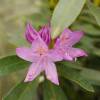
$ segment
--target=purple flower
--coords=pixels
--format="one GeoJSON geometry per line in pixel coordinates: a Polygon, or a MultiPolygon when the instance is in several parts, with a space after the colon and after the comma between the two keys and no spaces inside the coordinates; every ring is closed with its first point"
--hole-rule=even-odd
{"type": "Polygon", "coordinates": [[[50,42],[51,37],[50,36],[50,25],[44,25],[39,31],[38,33],[34,28],[33,28],[31,24],[28,23],[26,28],[25,35],[25,36],[29,43],[32,43],[34,39],[35,40],[38,36],[39,34],[43,40],[44,40],[46,44],[49,44],[50,42]]]}
{"type": "Polygon", "coordinates": [[[31,48],[21,47],[16,49],[16,54],[21,58],[27,61],[32,62],[31,66],[29,68],[27,75],[25,79],[25,82],[31,81],[35,79],[40,73],[44,71],[46,75],[46,78],[52,82],[58,85],[59,85],[58,77],[57,72],[57,70],[54,62],[65,60],[71,61],[76,60],[77,57],[86,56],[88,55],[82,49],[74,48],[73,45],[77,43],[82,38],[83,34],[83,32],[79,31],[72,32],[71,30],[67,29],[64,30],[59,38],[57,38],[55,44],[54,43],[54,48],[50,49],[48,47],[51,40],[50,33],[50,25],[46,25],[41,28],[39,32],[38,32],[33,28],[31,24],[27,24],[27,28],[25,34],[26,39],[32,44],[31,48]]]}
{"type": "Polygon", "coordinates": [[[59,54],[62,56],[64,60],[69,60],[70,61],[75,60],[78,58],[76,57],[87,56],[87,54],[85,53],[86,52],[81,49],[75,48],[72,46],[77,43],[78,41],[79,43],[79,41],[82,37],[83,36],[83,32],[79,31],[76,31],[72,32],[71,30],[67,29],[65,29],[62,33],[60,37],[58,38],[57,39],[55,45],[55,49],[58,50],[59,54]]]}
{"type": "Polygon", "coordinates": [[[57,53],[55,50],[56,49],[50,49],[49,51],[47,44],[40,38],[42,37],[37,36],[39,37],[32,42],[32,46],[31,48],[21,47],[16,49],[16,52],[19,57],[27,61],[28,61],[32,62],[31,67],[30,65],[29,70],[26,77],[25,82],[31,81],[35,79],[40,73],[44,71],[46,75],[47,79],[56,84],[59,85],[58,77],[57,72],[56,66],[55,66],[54,62],[61,61],[62,59],[62,57],[58,54],[57,53]]]}

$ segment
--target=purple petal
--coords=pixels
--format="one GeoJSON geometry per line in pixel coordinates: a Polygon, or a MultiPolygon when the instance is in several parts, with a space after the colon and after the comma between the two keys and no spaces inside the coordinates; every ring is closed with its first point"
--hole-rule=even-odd
{"type": "Polygon", "coordinates": [[[54,48],[57,48],[55,49],[59,48],[61,43],[60,38],[57,38],[55,41],[54,48]]]}
{"type": "Polygon", "coordinates": [[[61,38],[58,38],[55,44],[55,47],[60,46],[68,46],[66,47],[71,46],[72,46],[78,42],[79,42],[83,35],[83,32],[81,31],[76,31],[72,32],[71,30],[67,29],[65,29],[62,33],[60,37],[61,38]]]}
{"type": "Polygon", "coordinates": [[[50,60],[54,62],[61,61],[63,60],[63,58],[59,53],[57,49],[51,49],[51,51],[50,49],[48,53],[49,59],[50,60]]]}
{"type": "Polygon", "coordinates": [[[59,85],[58,77],[57,72],[57,70],[55,64],[51,62],[46,62],[45,69],[45,71],[47,79],[54,83],[54,84],[59,85]]]}
{"type": "Polygon", "coordinates": [[[26,28],[25,35],[26,38],[28,42],[33,43],[31,42],[37,38],[37,36],[38,32],[33,28],[31,24],[28,23],[26,28]]]}
{"type": "Polygon", "coordinates": [[[50,34],[50,25],[46,25],[44,26],[43,26],[39,32],[39,34],[43,40],[44,40],[46,44],[49,44],[51,39],[50,34]]]}
{"type": "Polygon", "coordinates": [[[63,38],[64,35],[66,38],[69,38],[70,34],[72,34],[72,31],[69,29],[65,29],[62,33],[60,37],[60,39],[63,38]]]}
{"type": "Polygon", "coordinates": [[[27,61],[33,62],[37,62],[39,58],[40,57],[32,52],[32,49],[27,48],[23,47],[22,47],[18,48],[16,48],[16,54],[21,58],[27,61]]]}
{"type": "Polygon", "coordinates": [[[72,56],[71,56],[67,53],[65,53],[63,57],[65,59],[63,60],[72,61],[73,60],[72,56]]]}
{"type": "Polygon", "coordinates": [[[78,57],[87,56],[86,52],[84,50],[76,48],[66,48],[66,53],[65,51],[64,59],[72,61],[73,60],[78,57]]]}
{"type": "Polygon", "coordinates": [[[26,77],[24,81],[25,82],[31,81],[35,79],[43,70],[43,65],[42,67],[40,63],[32,63],[32,64],[29,69],[26,77]]]}
{"type": "Polygon", "coordinates": [[[67,43],[68,39],[70,39],[70,34],[72,33],[69,29],[65,29],[62,33],[58,39],[57,37],[55,44],[55,48],[59,47],[58,48],[60,47],[58,46],[62,46],[62,47],[66,45],[67,45],[68,41],[67,43]]]}
{"type": "Polygon", "coordinates": [[[35,41],[32,42],[32,48],[33,52],[35,52],[39,50],[40,49],[46,51],[48,51],[48,47],[45,42],[40,38],[42,37],[38,37],[35,41]]]}
{"type": "Polygon", "coordinates": [[[72,32],[72,33],[69,40],[66,42],[68,42],[67,45],[72,46],[80,41],[80,40],[83,36],[84,33],[81,31],[76,31],[72,32]]]}

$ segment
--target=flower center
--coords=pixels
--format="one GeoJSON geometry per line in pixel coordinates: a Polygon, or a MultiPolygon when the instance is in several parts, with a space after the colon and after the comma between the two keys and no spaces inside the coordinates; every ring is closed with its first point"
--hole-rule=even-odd
{"type": "Polygon", "coordinates": [[[37,54],[38,52],[41,56],[42,55],[44,54],[48,51],[42,47],[39,47],[37,50],[37,54]]]}

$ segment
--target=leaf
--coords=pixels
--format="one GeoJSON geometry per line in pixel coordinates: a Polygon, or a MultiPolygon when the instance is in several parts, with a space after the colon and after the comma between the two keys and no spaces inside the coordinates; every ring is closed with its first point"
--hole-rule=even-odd
{"type": "Polygon", "coordinates": [[[52,32],[51,31],[52,35],[51,33],[52,38],[56,38],[60,33],[61,32],[67,27],[68,27],[73,23],[80,13],[86,1],[87,0],[59,0],[59,1],[55,9],[51,20],[52,32]]]}
{"type": "Polygon", "coordinates": [[[55,85],[52,83],[48,81],[45,81],[43,84],[43,89],[44,89],[43,93],[44,95],[44,99],[42,100],[67,100],[67,98],[63,91],[60,87],[60,86],[55,85]]]}
{"type": "Polygon", "coordinates": [[[29,64],[29,63],[19,58],[15,55],[11,56],[8,56],[1,59],[0,60],[0,76],[9,74],[9,73],[17,71],[22,69],[28,66],[29,64]]]}
{"type": "MultiPolygon", "coordinates": [[[[76,85],[73,85],[73,83],[69,82],[69,80],[65,79],[66,78],[60,77],[60,84],[64,92],[67,96],[68,97],[68,100],[77,100],[76,97],[77,96],[77,92],[76,92],[77,90],[75,89],[76,85]]],[[[78,100],[79,100],[79,99],[78,100]]]]}
{"type": "MultiPolygon", "coordinates": [[[[62,68],[61,70],[64,68],[62,66],[64,66],[65,67],[65,70],[68,70],[69,71],[68,69],[70,68],[74,70],[76,69],[78,72],[79,73],[80,77],[83,77],[89,81],[92,85],[97,85],[97,86],[100,86],[100,71],[94,70],[92,69],[82,67],[79,64],[75,64],[75,66],[73,65],[73,63],[68,63],[68,62],[59,62],[59,63],[57,63],[57,66],[58,66],[62,68]],[[67,68],[69,68],[67,69],[67,68]],[[80,71],[80,72],[79,72],[80,71]]],[[[59,68],[58,68],[60,70],[59,68]]],[[[66,71],[67,72],[67,71],[66,71]]]]}
{"type": "Polygon", "coordinates": [[[93,70],[91,69],[86,69],[86,68],[81,71],[81,76],[86,78],[91,81],[94,85],[99,85],[100,87],[100,71],[93,70]]]}
{"type": "Polygon", "coordinates": [[[81,71],[69,68],[62,64],[62,66],[61,64],[58,68],[58,71],[60,75],[61,76],[65,77],[67,79],[72,81],[73,82],[74,82],[86,90],[92,92],[94,92],[94,90],[92,86],[88,80],[83,77],[82,76],[80,73],[81,71]]]}
{"type": "Polygon", "coordinates": [[[88,0],[87,4],[91,14],[94,16],[99,26],[100,26],[100,8],[96,6],[90,2],[88,0]]]}
{"type": "Polygon", "coordinates": [[[4,96],[3,100],[29,100],[27,99],[32,100],[36,100],[36,91],[38,84],[37,80],[33,80],[35,81],[28,83],[24,83],[23,81],[19,83],[13,88],[12,87],[11,92],[10,90],[6,96],[4,96]]]}
{"type": "Polygon", "coordinates": [[[79,23],[74,25],[72,28],[75,29],[84,31],[85,33],[90,35],[93,36],[100,36],[100,30],[99,32],[100,29],[99,28],[94,26],[93,24],[89,24],[85,22],[86,23],[79,24],[79,23]]]}
{"type": "Polygon", "coordinates": [[[62,62],[58,62],[56,63],[58,67],[59,65],[62,66],[63,65],[69,68],[77,69],[78,70],[82,70],[83,69],[79,63],[75,62],[70,62],[60,61],[62,62]]]}

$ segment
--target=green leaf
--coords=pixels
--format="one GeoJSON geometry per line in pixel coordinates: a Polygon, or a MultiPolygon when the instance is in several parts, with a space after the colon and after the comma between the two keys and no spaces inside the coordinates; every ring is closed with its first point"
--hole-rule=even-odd
{"type": "Polygon", "coordinates": [[[55,85],[52,83],[48,81],[45,81],[43,84],[43,88],[44,92],[43,90],[44,98],[44,100],[67,100],[67,98],[63,91],[60,87],[60,86],[55,85]]]}
{"type": "Polygon", "coordinates": [[[51,22],[52,30],[51,34],[52,38],[56,38],[60,33],[61,32],[67,27],[68,27],[73,23],[80,13],[86,1],[87,0],[59,0],[59,1],[54,11],[51,22]]]}
{"type": "MultiPolygon", "coordinates": [[[[73,70],[75,71],[77,70],[78,73],[77,74],[79,74],[79,76],[83,78],[84,77],[85,79],[88,80],[92,85],[97,85],[97,86],[100,86],[100,71],[94,70],[92,69],[81,67],[81,65],[77,64],[73,65],[73,63],[69,63],[69,62],[59,62],[59,63],[57,63],[57,66],[59,66],[60,67],[61,66],[62,69],[61,70],[64,68],[62,66],[65,66],[65,70],[68,70],[69,71],[69,68],[71,68],[72,71],[73,73],[73,70]],[[75,70],[75,69],[77,69],[75,70]],[[73,69],[73,70],[72,69],[73,69]]],[[[58,68],[60,70],[60,69],[58,68]]],[[[67,72],[67,71],[66,72],[67,72]]],[[[61,73],[61,72],[60,73],[61,73]]]]}
{"type": "Polygon", "coordinates": [[[0,76],[10,74],[8,73],[14,72],[18,70],[20,70],[26,67],[28,67],[29,63],[19,58],[15,55],[11,56],[8,56],[1,59],[0,60],[0,76]]]}
{"type": "Polygon", "coordinates": [[[89,24],[85,22],[85,23],[80,24],[78,23],[76,24],[72,27],[73,29],[82,30],[87,34],[91,35],[92,36],[100,36],[100,29],[99,28],[94,26],[93,24],[89,24]]]}
{"type": "Polygon", "coordinates": [[[100,8],[96,6],[90,2],[88,0],[87,4],[91,14],[94,16],[99,26],[100,26],[100,8]]]}
{"type": "Polygon", "coordinates": [[[81,72],[81,76],[84,77],[89,80],[95,85],[96,85],[100,86],[100,71],[98,71],[96,70],[83,68],[83,70],[81,72]]]}
{"type": "Polygon", "coordinates": [[[79,74],[81,73],[81,71],[70,68],[69,68],[62,64],[62,66],[61,64],[58,68],[58,71],[61,77],[62,76],[66,78],[66,79],[71,80],[71,81],[76,83],[77,84],[81,87],[88,91],[93,92],[94,92],[94,90],[92,86],[88,80],[81,76],[83,75],[79,74]]]}
{"type": "Polygon", "coordinates": [[[58,65],[56,66],[62,66],[62,65],[67,67],[70,68],[77,69],[78,70],[82,70],[83,69],[79,63],[77,62],[68,62],[63,61],[55,63],[58,65]]]}
{"type": "Polygon", "coordinates": [[[6,96],[4,96],[3,100],[37,100],[36,97],[37,99],[36,94],[36,90],[38,85],[38,81],[37,80],[33,80],[35,81],[28,83],[24,83],[23,81],[19,83],[13,88],[10,90],[6,96]]]}

